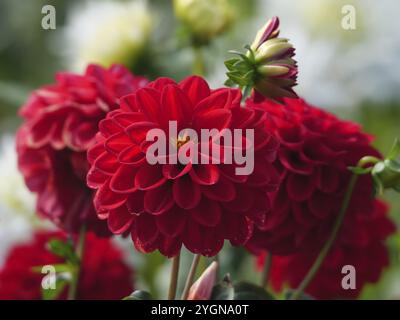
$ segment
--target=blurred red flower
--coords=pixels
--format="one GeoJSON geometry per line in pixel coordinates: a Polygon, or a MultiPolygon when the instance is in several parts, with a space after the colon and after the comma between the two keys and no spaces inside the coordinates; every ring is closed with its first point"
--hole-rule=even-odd
{"type": "Polygon", "coordinates": [[[57,73],[55,84],[45,86],[33,92],[26,103],[20,110],[20,114],[25,120],[17,135],[17,147],[19,167],[30,190],[38,194],[37,209],[40,215],[49,219],[68,232],[77,232],[85,220],[89,228],[100,234],[106,234],[106,226],[100,221],[96,217],[92,203],[92,191],[86,187],[85,178],[88,168],[86,157],[86,150],[93,144],[99,121],[105,117],[106,113],[116,108],[120,97],[145,85],[147,81],[143,78],[134,76],[122,66],[116,65],[106,69],[96,65],[89,65],[84,75],[80,75],[69,73],[57,73]]]}
{"type": "MultiPolygon", "coordinates": [[[[334,222],[339,212],[351,173],[347,167],[355,166],[362,157],[368,155],[380,157],[378,151],[372,147],[370,136],[362,132],[357,124],[341,120],[329,113],[307,104],[304,100],[284,98],[281,105],[268,100],[257,103],[248,99],[247,107],[266,111],[269,115],[266,126],[274,132],[280,142],[276,165],[280,170],[283,179],[279,189],[272,197],[272,209],[267,216],[264,224],[255,231],[253,236],[247,244],[252,251],[267,250],[275,254],[289,254],[307,250],[311,251],[319,249],[325,242],[331,231],[334,222]]],[[[352,200],[346,213],[346,218],[357,215],[366,216],[373,213],[373,203],[374,199],[372,179],[367,175],[359,178],[352,196],[352,200]]]]}
{"type": "MultiPolygon", "coordinates": [[[[346,221],[346,224],[342,226],[342,231],[334,246],[321,266],[315,277],[306,290],[308,294],[318,299],[324,299],[357,298],[365,284],[377,282],[384,268],[389,265],[389,254],[384,242],[396,229],[394,224],[387,216],[388,206],[383,202],[376,199],[373,214],[367,217],[356,216],[346,221]],[[345,275],[341,273],[342,269],[346,264],[355,267],[356,277],[356,289],[342,289],[342,280],[345,275]]],[[[271,284],[275,290],[281,291],[286,284],[293,288],[298,286],[315,260],[317,253],[300,253],[295,255],[285,256],[274,256],[270,277],[271,284]]],[[[258,263],[262,268],[265,254],[259,256],[258,263]]]]}
{"type": "MultiPolygon", "coordinates": [[[[120,299],[130,294],[133,289],[133,271],[123,260],[123,256],[121,250],[114,246],[109,238],[98,238],[92,233],[87,233],[83,261],[77,295],[77,299],[92,299],[96,300],[107,299],[120,299]]],[[[9,253],[4,265],[0,269],[0,300],[37,300],[41,299],[41,284],[44,274],[39,273],[32,270],[33,267],[63,263],[63,260],[46,249],[46,245],[50,239],[65,239],[65,236],[59,232],[40,232],[35,234],[32,242],[14,247],[9,253]]],[[[66,290],[61,295],[59,299],[66,299],[66,290]]]]}
{"type": "MultiPolygon", "coordinates": [[[[278,143],[264,126],[266,114],[259,110],[251,110],[240,107],[241,94],[239,90],[229,89],[210,90],[203,78],[192,76],[177,84],[171,79],[161,78],[132,94],[121,98],[121,108],[108,114],[107,118],[100,123],[100,131],[97,144],[89,150],[88,155],[91,168],[88,174],[88,185],[97,190],[94,202],[100,218],[107,219],[110,230],[116,235],[130,230],[136,248],[146,253],[157,249],[166,256],[175,256],[183,244],[192,252],[210,256],[215,255],[222,247],[225,238],[235,245],[244,245],[251,235],[254,222],[262,223],[270,207],[268,193],[277,187],[280,178],[271,163],[275,158],[278,143]],[[236,164],[195,164],[190,161],[187,165],[177,164],[160,164],[150,165],[146,160],[146,133],[153,128],[159,128],[167,132],[170,120],[177,121],[178,130],[192,128],[200,136],[200,129],[254,129],[255,165],[253,173],[249,175],[235,175],[236,164]]],[[[185,139],[176,143],[178,151],[181,144],[196,142],[185,139]]],[[[205,143],[212,147],[212,139],[205,143]]]]}

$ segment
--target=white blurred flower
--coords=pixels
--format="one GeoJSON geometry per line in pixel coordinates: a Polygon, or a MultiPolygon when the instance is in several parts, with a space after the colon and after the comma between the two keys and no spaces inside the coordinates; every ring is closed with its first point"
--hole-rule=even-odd
{"type": "Polygon", "coordinates": [[[400,27],[400,19],[389,19],[398,9],[398,0],[390,0],[377,1],[369,0],[306,0],[300,1],[284,0],[274,1],[259,1],[260,8],[258,12],[268,12],[268,17],[258,15],[258,19],[254,19],[254,28],[265,19],[275,15],[281,19],[281,32],[287,36],[296,49],[296,55],[299,67],[297,93],[309,101],[322,107],[344,107],[355,106],[366,100],[377,102],[400,98],[400,58],[400,33],[396,32],[400,27]],[[352,5],[356,13],[356,30],[346,30],[342,28],[342,19],[346,14],[342,13],[343,5],[352,5]]]}
{"type": "Polygon", "coordinates": [[[66,52],[69,57],[72,69],[82,71],[88,63],[97,63],[106,66],[116,63],[120,63],[128,65],[134,64],[148,42],[152,28],[153,20],[148,9],[146,0],[134,0],[126,2],[110,1],[96,1],[92,0],[76,5],[67,16],[67,24],[65,28],[65,37],[66,41],[62,43],[62,50],[66,52]]]}
{"type": "Polygon", "coordinates": [[[10,136],[6,136],[1,139],[0,150],[0,267],[10,247],[17,243],[30,239],[33,229],[40,224],[37,219],[34,213],[35,203],[35,198],[33,194],[29,192],[25,185],[22,177],[17,168],[17,158],[15,148],[14,139],[10,136]]]}

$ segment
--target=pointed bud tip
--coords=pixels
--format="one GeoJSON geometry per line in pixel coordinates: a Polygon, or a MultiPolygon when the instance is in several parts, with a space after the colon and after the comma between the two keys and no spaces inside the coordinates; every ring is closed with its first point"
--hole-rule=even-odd
{"type": "Polygon", "coordinates": [[[218,267],[218,263],[215,261],[210,264],[210,265],[197,280],[190,289],[189,293],[188,300],[209,300],[211,297],[212,291],[216,281],[218,267]]]}

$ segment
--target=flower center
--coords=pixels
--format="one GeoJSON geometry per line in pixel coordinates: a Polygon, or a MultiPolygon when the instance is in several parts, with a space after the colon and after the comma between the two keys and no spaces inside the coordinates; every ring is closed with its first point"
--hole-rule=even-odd
{"type": "Polygon", "coordinates": [[[177,140],[177,149],[178,149],[188,142],[190,141],[190,137],[188,136],[182,136],[184,137],[179,137],[177,140]]]}

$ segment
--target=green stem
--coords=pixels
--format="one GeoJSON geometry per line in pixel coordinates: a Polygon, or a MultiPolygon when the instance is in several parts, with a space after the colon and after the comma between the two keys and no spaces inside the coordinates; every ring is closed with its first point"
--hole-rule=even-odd
{"type": "Polygon", "coordinates": [[[172,267],[171,272],[169,289],[168,294],[168,300],[174,300],[176,296],[177,287],[179,271],[180,257],[180,251],[172,260],[172,267]]]}
{"type": "Polygon", "coordinates": [[[72,277],[68,292],[68,300],[74,300],[77,298],[77,294],[79,282],[80,275],[81,271],[81,267],[83,263],[83,257],[85,244],[86,232],[86,228],[84,224],[81,229],[79,235],[78,241],[76,247],[76,254],[79,260],[78,264],[76,265],[74,270],[72,273],[72,277]]]}
{"type": "Polygon", "coordinates": [[[244,103],[251,94],[252,86],[248,85],[244,87],[243,86],[242,95],[242,101],[240,102],[244,103]]]}
{"type": "Polygon", "coordinates": [[[339,214],[336,220],[332,231],[330,236],[310,269],[305,277],[297,289],[290,298],[290,300],[295,300],[299,298],[310,283],[313,279],[317,273],[320,267],[330,250],[333,244],[342,223],[346,212],[350,202],[351,198],[358,176],[355,174],[353,174],[350,179],[343,201],[339,214]]]}
{"type": "Polygon", "coordinates": [[[205,74],[205,66],[204,59],[203,55],[202,48],[198,46],[193,46],[194,57],[193,64],[193,74],[200,76],[204,76],[205,74]]]}
{"type": "Polygon", "coordinates": [[[187,298],[189,294],[190,289],[193,283],[194,278],[196,273],[197,267],[199,263],[201,256],[200,254],[195,254],[192,262],[188,276],[186,280],[185,286],[181,297],[182,300],[187,300],[187,298]]]}
{"type": "Polygon", "coordinates": [[[268,283],[269,275],[272,263],[272,254],[268,252],[265,261],[264,268],[261,281],[261,286],[267,289],[268,285],[268,283]]]}
{"type": "Polygon", "coordinates": [[[365,165],[375,164],[379,162],[381,160],[373,156],[365,156],[359,160],[358,167],[364,168],[363,167],[367,166],[365,165]]]}
{"type": "Polygon", "coordinates": [[[220,258],[219,254],[220,253],[216,254],[214,260],[217,264],[217,277],[216,275],[217,283],[220,277],[220,258]]]}

